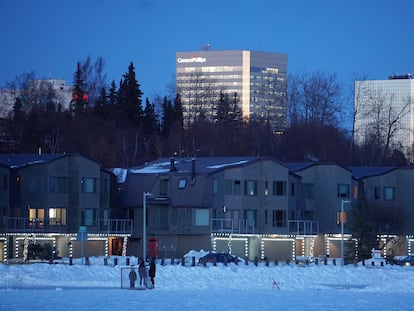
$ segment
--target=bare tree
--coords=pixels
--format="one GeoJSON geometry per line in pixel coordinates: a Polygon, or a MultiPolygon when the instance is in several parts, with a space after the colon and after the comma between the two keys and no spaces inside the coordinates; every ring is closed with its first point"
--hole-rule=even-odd
{"type": "Polygon", "coordinates": [[[327,74],[318,71],[309,75],[306,74],[289,76],[288,83],[288,119],[291,124],[298,123],[311,124],[321,126],[325,126],[332,125],[336,126],[339,124],[340,116],[344,111],[344,104],[342,96],[342,87],[335,74],[327,74]]]}
{"type": "Polygon", "coordinates": [[[359,144],[371,145],[373,149],[376,153],[381,152],[381,162],[390,157],[394,149],[399,149],[406,154],[408,150],[402,150],[404,145],[407,149],[408,143],[405,137],[409,137],[409,130],[405,125],[404,120],[410,112],[411,101],[407,98],[406,100],[397,100],[395,93],[387,93],[379,88],[370,88],[363,86],[363,83],[356,83],[355,104],[358,109],[355,113],[355,119],[354,123],[355,129],[355,141],[359,144]]]}
{"type": "Polygon", "coordinates": [[[195,72],[190,75],[180,76],[177,78],[182,80],[177,82],[177,91],[180,95],[183,104],[184,122],[187,128],[195,121],[200,118],[206,118],[207,120],[211,120],[213,116],[213,112],[215,111],[215,104],[220,95],[215,89],[216,80],[212,79],[208,79],[200,72],[195,72]]]}

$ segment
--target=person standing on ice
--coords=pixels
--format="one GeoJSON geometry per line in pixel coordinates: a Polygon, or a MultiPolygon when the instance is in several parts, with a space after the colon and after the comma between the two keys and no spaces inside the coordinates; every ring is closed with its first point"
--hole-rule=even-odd
{"type": "Polygon", "coordinates": [[[153,288],[155,287],[155,280],[156,268],[155,259],[156,258],[152,257],[150,262],[149,271],[150,280],[153,288]]]}
{"type": "Polygon", "coordinates": [[[129,274],[130,286],[131,289],[134,289],[135,287],[135,282],[137,279],[137,275],[134,268],[132,268],[129,274]]]}
{"type": "Polygon", "coordinates": [[[142,288],[142,283],[145,287],[147,285],[146,282],[146,267],[143,259],[141,258],[139,261],[139,266],[138,270],[140,279],[140,285],[142,288]]]}

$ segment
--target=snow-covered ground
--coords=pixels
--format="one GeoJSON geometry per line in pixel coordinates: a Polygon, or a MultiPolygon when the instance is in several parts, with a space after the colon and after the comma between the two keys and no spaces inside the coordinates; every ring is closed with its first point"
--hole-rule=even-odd
{"type": "MultiPolygon", "coordinates": [[[[226,266],[222,264],[192,267],[190,257],[194,255],[198,257],[199,253],[191,252],[186,265],[171,265],[168,259],[163,267],[158,260],[155,290],[133,290],[121,289],[121,268],[126,266],[125,257],[118,257],[118,265],[114,267],[114,257],[108,258],[108,265],[104,265],[104,258],[90,258],[90,266],[82,265],[79,259],[74,260],[73,265],[40,263],[30,264],[0,264],[0,310],[167,310],[171,311],[180,310],[341,310],[410,310],[414,308],[414,267],[404,267],[387,265],[383,267],[347,266],[312,264],[308,266],[280,264],[276,266],[272,263],[267,267],[261,262],[257,268],[253,263],[226,266]],[[273,280],[278,283],[276,287],[273,280]]],[[[136,265],[138,259],[130,258],[130,265],[136,265]]]]}

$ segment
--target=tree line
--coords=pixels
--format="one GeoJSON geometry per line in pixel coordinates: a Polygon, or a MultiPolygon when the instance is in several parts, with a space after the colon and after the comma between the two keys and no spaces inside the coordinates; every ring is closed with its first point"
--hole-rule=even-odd
{"type": "Polygon", "coordinates": [[[375,129],[362,146],[353,143],[354,131],[344,126],[344,115],[352,110],[355,116],[354,106],[345,97],[345,93],[335,74],[319,72],[308,74],[293,74],[288,77],[288,92],[286,107],[287,125],[276,130],[270,126],[269,120],[257,118],[249,120],[243,119],[237,94],[220,93],[214,106],[217,111],[201,113],[189,124],[185,124],[183,117],[183,107],[180,92],[144,99],[132,61],[118,83],[113,81],[107,86],[103,58],[92,61],[89,57],[83,62],[78,62],[73,75],[72,99],[69,109],[63,109],[59,96],[47,80],[36,80],[33,73],[24,74],[8,84],[8,88],[17,90],[12,111],[3,122],[4,139],[0,141],[0,153],[37,153],[39,149],[46,153],[76,152],[84,154],[107,168],[135,166],[161,157],[208,156],[272,156],[284,162],[311,161],[334,162],[344,165],[395,165],[408,164],[404,154],[398,147],[390,144],[397,122],[388,125],[388,137],[384,137],[384,120],[378,119],[375,129]]]}

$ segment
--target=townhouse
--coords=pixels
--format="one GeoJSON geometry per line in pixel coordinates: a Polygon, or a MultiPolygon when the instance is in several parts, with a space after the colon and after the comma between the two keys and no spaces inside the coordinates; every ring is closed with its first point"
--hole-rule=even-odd
{"type": "Polygon", "coordinates": [[[111,172],[101,168],[99,164],[81,155],[75,154],[47,154],[27,155],[0,155],[0,174],[2,182],[0,202],[0,245],[2,261],[17,258],[27,259],[29,249],[31,245],[37,245],[41,248],[47,246],[51,247],[54,256],[69,257],[81,257],[81,250],[86,249],[85,256],[108,254],[112,253],[121,254],[127,237],[131,235],[132,222],[121,218],[121,213],[111,199],[111,192],[116,188],[115,177],[111,172]],[[88,233],[88,240],[80,242],[79,237],[79,232],[88,233]],[[88,247],[84,248],[82,243],[86,243],[88,247]]]}
{"type": "Polygon", "coordinates": [[[299,256],[324,256],[339,257],[341,240],[351,238],[349,224],[345,222],[343,236],[338,216],[342,209],[347,213],[363,199],[379,211],[372,216],[379,218],[378,236],[384,252],[395,254],[411,253],[414,213],[410,205],[413,200],[414,172],[412,168],[383,167],[379,168],[347,168],[334,163],[283,163],[268,157],[163,158],[136,167],[107,170],[89,158],[76,154],[40,154],[36,155],[0,155],[0,260],[27,259],[30,247],[34,245],[51,245],[55,256],[72,257],[103,255],[144,255],[178,259],[192,249],[202,249],[229,252],[251,260],[257,257],[263,259],[292,260],[299,256]]]}

